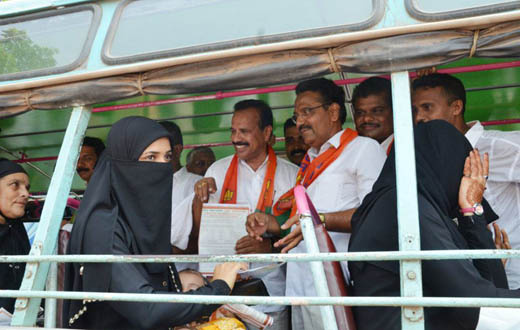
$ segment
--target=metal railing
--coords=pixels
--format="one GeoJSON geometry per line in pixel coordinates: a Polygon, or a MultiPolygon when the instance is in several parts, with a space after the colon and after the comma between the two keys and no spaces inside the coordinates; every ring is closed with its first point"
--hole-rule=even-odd
{"type": "MultiPolygon", "coordinates": [[[[47,299],[46,320],[46,326],[55,325],[56,306],[52,305],[55,299],[70,299],[77,300],[92,299],[108,301],[152,302],[175,303],[223,304],[228,303],[258,304],[267,305],[308,305],[327,306],[334,305],[357,306],[458,307],[513,307],[520,308],[520,299],[510,298],[469,298],[435,297],[331,297],[324,296],[316,297],[277,297],[243,296],[215,296],[180,294],[153,294],[57,291],[49,286],[54,286],[57,280],[57,272],[50,271],[47,281],[47,291],[15,290],[0,290],[0,297],[37,298],[47,299]]],[[[51,263],[51,271],[56,262],[109,263],[117,262],[124,263],[170,263],[181,262],[185,263],[238,261],[247,262],[297,262],[328,261],[388,261],[392,260],[409,261],[421,259],[426,260],[475,259],[520,258],[520,250],[443,250],[441,251],[411,251],[351,253],[345,252],[325,253],[263,254],[214,256],[186,255],[148,256],[124,255],[53,255],[31,256],[27,255],[7,256],[0,256],[0,263],[21,262],[44,262],[51,263]]]]}

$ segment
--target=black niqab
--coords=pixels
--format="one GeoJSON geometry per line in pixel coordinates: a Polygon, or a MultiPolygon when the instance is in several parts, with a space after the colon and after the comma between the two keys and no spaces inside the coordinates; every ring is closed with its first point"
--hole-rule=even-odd
{"type": "MultiPolygon", "coordinates": [[[[25,255],[29,253],[30,247],[28,236],[22,221],[19,219],[10,219],[2,215],[6,219],[6,224],[0,224],[0,255],[25,255]]],[[[18,290],[22,281],[25,268],[25,263],[0,263],[0,290],[18,290]]],[[[18,173],[26,173],[24,169],[19,165],[6,159],[0,159],[0,179],[8,175],[18,173]]],[[[12,313],[14,309],[14,305],[16,298],[9,298],[0,298],[0,306],[12,313]]]]}
{"type": "MultiPolygon", "coordinates": [[[[143,255],[152,255],[169,254],[170,250],[169,236],[171,223],[172,164],[168,163],[140,162],[139,157],[146,148],[157,139],[171,136],[163,127],[152,120],[142,117],[127,117],[114,124],[108,136],[107,147],[98,162],[79,208],[71,236],[69,254],[113,254],[114,227],[118,218],[127,224],[135,238],[136,249],[143,255]]],[[[108,291],[110,285],[111,265],[106,263],[102,264],[89,264],[84,265],[83,275],[79,275],[81,265],[75,264],[67,269],[66,287],[75,291],[108,291]]],[[[144,264],[148,273],[159,273],[165,271],[167,264],[144,264]]]]}

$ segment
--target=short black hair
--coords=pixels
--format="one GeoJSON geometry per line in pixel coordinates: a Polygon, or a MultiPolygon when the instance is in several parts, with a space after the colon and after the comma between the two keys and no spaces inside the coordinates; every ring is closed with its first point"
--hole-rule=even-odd
{"type": "Polygon", "coordinates": [[[248,99],[239,102],[234,105],[234,113],[251,108],[254,108],[257,112],[260,118],[259,123],[259,127],[262,131],[266,126],[271,126],[274,130],[272,109],[267,103],[261,100],[252,99],[248,99]]]}
{"type": "Polygon", "coordinates": [[[371,77],[364,80],[354,88],[352,99],[352,104],[355,108],[355,102],[360,98],[366,98],[372,95],[384,95],[385,100],[388,106],[392,107],[391,83],[388,79],[381,77],[371,77]]]}
{"type": "Polygon", "coordinates": [[[177,144],[183,145],[183,140],[181,131],[178,125],[173,122],[169,121],[162,121],[158,123],[163,126],[170,134],[173,140],[173,145],[179,145],[177,144]]]}
{"type": "Polygon", "coordinates": [[[300,82],[296,87],[296,95],[309,91],[316,92],[320,94],[322,98],[324,103],[337,103],[340,107],[340,120],[341,124],[344,124],[346,120],[346,115],[347,115],[345,103],[345,92],[341,87],[337,85],[331,80],[324,78],[319,78],[315,79],[312,79],[300,82]]]}
{"type": "Polygon", "coordinates": [[[198,146],[188,152],[186,159],[186,163],[188,164],[192,162],[192,158],[194,157],[196,153],[201,153],[211,155],[214,157],[215,157],[215,155],[212,149],[206,146],[198,146]]]}
{"type": "Polygon", "coordinates": [[[465,112],[466,96],[465,88],[462,82],[457,78],[451,75],[447,74],[437,73],[427,75],[423,76],[414,80],[412,84],[413,93],[419,89],[424,88],[426,89],[431,88],[441,87],[446,97],[449,104],[457,100],[461,100],[463,105],[462,114],[465,112]]]}
{"type": "Polygon", "coordinates": [[[284,124],[284,135],[286,131],[286,130],[291,127],[295,127],[296,125],[296,123],[295,123],[293,118],[291,117],[287,119],[284,124]]]}
{"type": "Polygon", "coordinates": [[[82,146],[86,146],[94,148],[94,150],[98,158],[98,160],[101,154],[104,150],[105,149],[105,145],[101,139],[95,137],[85,136],[83,140],[82,146]]]}

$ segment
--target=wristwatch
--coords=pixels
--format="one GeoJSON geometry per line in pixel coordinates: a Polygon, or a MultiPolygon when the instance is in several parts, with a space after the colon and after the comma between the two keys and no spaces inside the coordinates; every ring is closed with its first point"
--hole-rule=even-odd
{"type": "Polygon", "coordinates": [[[479,203],[475,203],[473,206],[473,207],[468,208],[464,208],[460,209],[460,211],[463,215],[470,214],[468,213],[474,214],[478,216],[482,215],[484,212],[483,206],[479,203]]]}

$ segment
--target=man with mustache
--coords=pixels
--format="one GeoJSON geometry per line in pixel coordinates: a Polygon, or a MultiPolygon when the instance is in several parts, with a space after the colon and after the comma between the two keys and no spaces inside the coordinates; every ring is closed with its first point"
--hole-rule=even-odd
{"type": "Polygon", "coordinates": [[[288,118],[284,124],[285,148],[286,154],[288,159],[295,165],[300,166],[301,162],[309,148],[305,143],[296,126],[296,124],[292,118],[288,118]]]}
{"type": "Polygon", "coordinates": [[[388,155],[393,143],[393,118],[392,105],[391,84],[388,79],[380,77],[372,77],[365,80],[355,87],[353,94],[352,101],[354,109],[354,121],[358,135],[372,138],[379,142],[388,155]]]}
{"type": "Polygon", "coordinates": [[[80,177],[84,180],[87,185],[94,171],[95,166],[101,154],[105,148],[105,146],[101,139],[93,137],[86,136],[83,141],[78,160],[77,165],[76,171],[80,177]]]}
{"type": "MultiPolygon", "coordinates": [[[[190,240],[192,247],[190,252],[194,252],[200,224],[200,215],[202,203],[216,203],[247,204],[250,208],[260,214],[270,214],[274,203],[282,194],[293,186],[298,168],[289,162],[276,156],[270,145],[273,131],[273,117],[271,109],[265,102],[258,100],[244,100],[235,104],[233,116],[231,122],[231,141],[235,150],[235,154],[216,161],[207,171],[205,177],[195,185],[195,195],[192,201],[185,201],[173,212],[180,218],[193,220],[193,227],[190,240]]],[[[266,238],[260,241],[246,235],[237,241],[235,248],[237,254],[262,253],[272,253],[277,251],[273,247],[273,243],[277,238],[266,238]]],[[[262,277],[263,282],[269,294],[273,296],[285,296],[285,268],[282,267],[262,277]]],[[[256,308],[272,316],[274,320],[273,329],[289,329],[288,309],[284,306],[256,306],[256,308]]]]}
{"type": "MultiPolygon", "coordinates": [[[[370,192],[386,158],[384,151],[376,141],[365,137],[361,137],[352,129],[341,129],[346,120],[345,92],[331,80],[321,78],[304,81],[297,85],[294,112],[294,118],[297,127],[305,142],[310,147],[302,163],[295,183],[305,186],[309,196],[320,215],[320,219],[329,232],[337,251],[345,253],[348,249],[351,216],[362,201],[365,195],[370,192]]],[[[280,227],[274,217],[257,213],[248,217],[247,228],[249,235],[259,240],[265,231],[275,234],[282,230],[291,228],[291,233],[275,243],[274,247],[283,247],[282,252],[299,253],[307,252],[302,235],[292,190],[285,193],[275,205],[273,215],[290,212],[290,219],[280,227]]],[[[287,266],[286,296],[316,296],[309,263],[289,262],[287,266]]],[[[315,330],[324,328],[318,306],[292,306],[292,325],[294,329],[315,330]]],[[[346,263],[342,262],[344,277],[348,275],[346,263]]]]}

